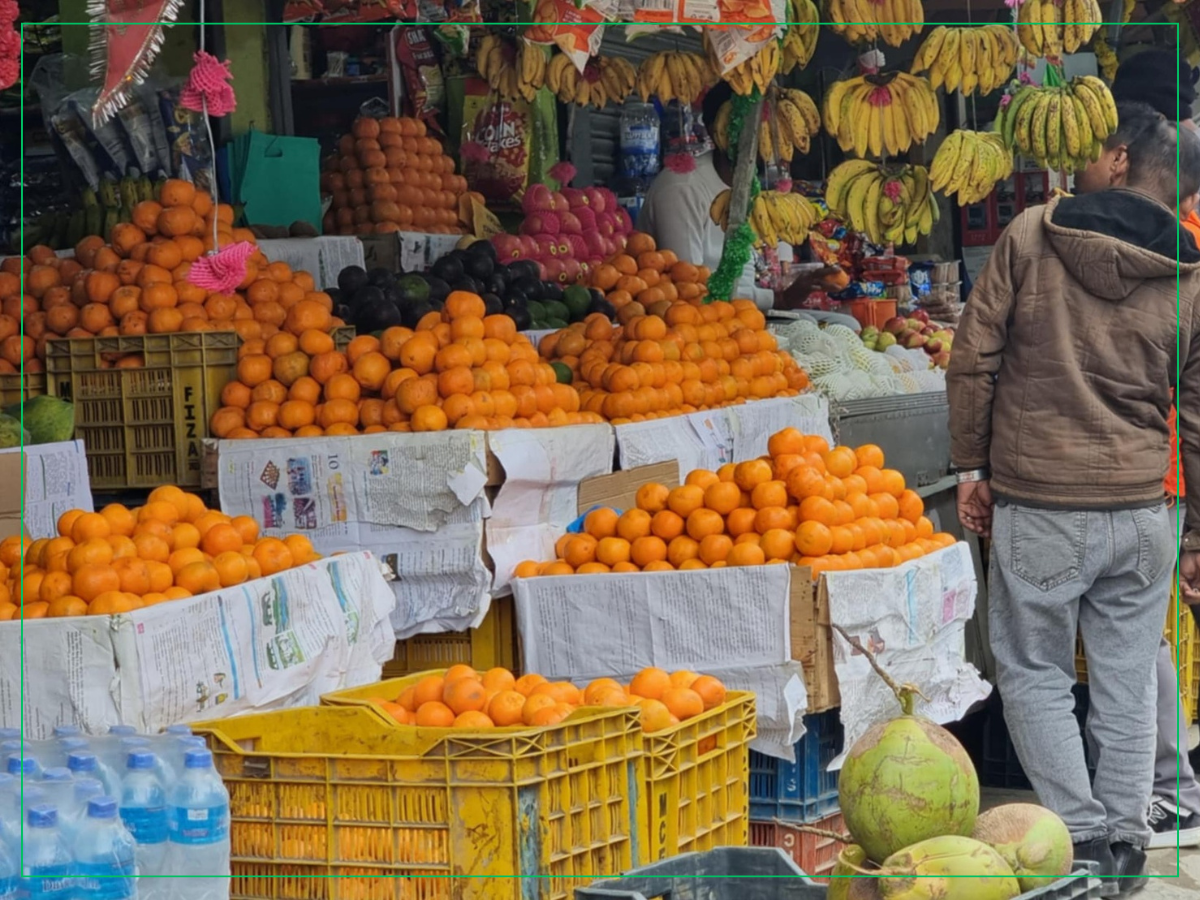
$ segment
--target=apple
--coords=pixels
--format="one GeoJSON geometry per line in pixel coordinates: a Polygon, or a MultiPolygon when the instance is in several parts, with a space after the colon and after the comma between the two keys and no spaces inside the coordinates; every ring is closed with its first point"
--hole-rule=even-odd
{"type": "Polygon", "coordinates": [[[925,351],[931,355],[935,355],[939,353],[944,349],[945,345],[943,341],[935,337],[929,338],[924,347],[925,351]]]}
{"type": "Polygon", "coordinates": [[[926,326],[921,320],[910,317],[906,321],[907,327],[914,331],[920,332],[926,326]]]}
{"type": "Polygon", "coordinates": [[[916,332],[912,332],[903,342],[903,346],[908,349],[915,349],[923,347],[927,340],[925,336],[916,332]]]}
{"type": "Polygon", "coordinates": [[[947,369],[950,363],[951,354],[948,350],[944,350],[932,357],[933,363],[939,368],[944,370],[947,369]]]}
{"type": "Polygon", "coordinates": [[[922,309],[917,309],[912,313],[912,317],[928,324],[930,320],[926,311],[922,309]]]}
{"type": "Polygon", "coordinates": [[[897,344],[897,336],[889,332],[885,332],[880,334],[876,344],[876,348],[881,351],[897,344]]]}
{"type": "Polygon", "coordinates": [[[902,317],[897,316],[888,319],[883,326],[883,331],[893,334],[900,334],[908,328],[907,320],[902,317]]]}
{"type": "Polygon", "coordinates": [[[878,336],[880,332],[878,328],[871,325],[869,325],[862,328],[860,337],[864,340],[878,336]]]}

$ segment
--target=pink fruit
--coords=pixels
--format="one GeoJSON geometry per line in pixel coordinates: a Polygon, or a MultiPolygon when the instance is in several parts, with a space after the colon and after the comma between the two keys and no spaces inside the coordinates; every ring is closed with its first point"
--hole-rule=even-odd
{"type": "Polygon", "coordinates": [[[537,244],[537,252],[534,254],[537,259],[543,260],[555,257],[559,254],[559,239],[555,236],[541,234],[534,237],[537,244]]]}
{"type": "Polygon", "coordinates": [[[618,229],[621,233],[628,234],[633,231],[633,222],[627,210],[619,207],[616,210],[616,215],[618,219],[618,229]]]}
{"type": "Polygon", "coordinates": [[[520,238],[522,246],[522,256],[526,258],[533,258],[539,253],[539,245],[536,239],[531,235],[521,235],[520,238]]]}
{"type": "Polygon", "coordinates": [[[528,215],[522,225],[522,231],[527,234],[540,235],[557,235],[561,230],[561,223],[558,215],[551,212],[539,212],[528,215]]]}
{"type": "Polygon", "coordinates": [[[611,238],[618,233],[616,216],[606,212],[596,213],[596,226],[600,234],[605,237],[611,238]]]}
{"type": "Polygon", "coordinates": [[[883,331],[896,335],[902,334],[908,327],[907,319],[899,316],[888,319],[883,326],[883,331]]]}
{"type": "Polygon", "coordinates": [[[522,242],[518,236],[509,234],[498,234],[491,239],[491,242],[496,251],[497,255],[500,259],[518,259],[522,254],[522,242]]]}
{"type": "Polygon", "coordinates": [[[565,236],[571,248],[570,256],[576,259],[584,259],[588,254],[588,246],[586,241],[582,235],[578,234],[567,234],[565,236]]]}
{"type": "Polygon", "coordinates": [[[582,270],[581,263],[575,259],[569,258],[562,261],[563,269],[563,281],[567,283],[574,283],[579,280],[582,270]]]}
{"type": "Polygon", "coordinates": [[[585,190],[590,206],[595,213],[602,213],[609,209],[605,193],[602,189],[594,187],[590,187],[585,190]]]}
{"type": "Polygon", "coordinates": [[[582,207],[589,206],[590,202],[585,191],[578,188],[564,188],[561,193],[566,197],[571,209],[582,207]]]}
{"type": "Polygon", "coordinates": [[[570,211],[568,211],[557,214],[560,232],[567,235],[578,235],[582,233],[582,229],[580,221],[574,213],[570,211]]]}
{"type": "Polygon", "coordinates": [[[590,207],[586,206],[572,208],[572,212],[578,221],[582,232],[585,234],[595,230],[596,226],[596,219],[595,214],[590,207]]]}
{"type": "Polygon", "coordinates": [[[559,192],[552,192],[551,196],[553,203],[553,211],[561,213],[569,211],[570,205],[565,196],[559,192]]]}
{"type": "Polygon", "coordinates": [[[564,261],[558,258],[548,260],[544,263],[545,275],[544,280],[561,282],[564,281],[565,270],[564,261]]]}
{"type": "Polygon", "coordinates": [[[569,257],[573,255],[572,247],[566,235],[558,235],[556,241],[558,248],[557,256],[565,258],[569,257]]]}
{"type": "Polygon", "coordinates": [[[529,186],[522,200],[522,208],[526,213],[544,211],[554,211],[554,202],[552,193],[545,184],[535,184],[529,186]]]}
{"type": "Polygon", "coordinates": [[[603,256],[610,252],[607,240],[598,233],[593,226],[593,228],[585,230],[583,237],[589,256],[603,256]]]}

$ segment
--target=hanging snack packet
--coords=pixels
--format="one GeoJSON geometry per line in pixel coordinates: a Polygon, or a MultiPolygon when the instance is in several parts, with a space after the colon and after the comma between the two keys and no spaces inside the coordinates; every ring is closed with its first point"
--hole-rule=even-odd
{"type": "Polygon", "coordinates": [[[183,107],[179,102],[179,90],[175,88],[158,91],[161,114],[164,121],[171,157],[170,167],[172,176],[192,181],[198,187],[214,192],[214,186],[210,184],[211,176],[212,149],[209,144],[202,114],[183,107]]]}
{"type": "Polygon", "coordinates": [[[529,182],[530,164],[534,133],[532,110],[523,100],[515,103],[503,100],[481,79],[473,78],[468,80],[465,91],[462,144],[463,170],[471,189],[480,192],[489,203],[512,204],[518,202],[529,182]]]}
{"type": "Polygon", "coordinates": [[[421,119],[429,129],[438,134],[443,133],[439,120],[439,111],[446,103],[446,86],[439,62],[424,28],[417,26],[398,26],[392,29],[390,48],[393,65],[399,68],[403,90],[404,111],[407,115],[421,119]]]}
{"type": "Polygon", "coordinates": [[[99,93],[98,89],[86,88],[79,91],[74,92],[67,97],[67,105],[73,109],[75,114],[88,130],[103,153],[111,164],[111,170],[121,178],[135,162],[124,142],[122,131],[114,119],[110,117],[102,126],[95,125],[91,111],[99,93]]]}

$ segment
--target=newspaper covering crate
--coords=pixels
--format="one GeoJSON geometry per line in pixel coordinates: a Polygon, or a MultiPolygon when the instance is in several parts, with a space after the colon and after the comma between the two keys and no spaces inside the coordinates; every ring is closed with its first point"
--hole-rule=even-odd
{"type": "Polygon", "coordinates": [[[794,746],[796,761],[790,762],[754,751],[750,755],[750,815],[752,820],[781,820],[811,822],[838,810],[838,773],[827,768],[843,749],[843,731],[839,713],[837,709],[804,717],[805,734],[794,746]]]}
{"type": "Polygon", "coordinates": [[[479,627],[457,632],[422,634],[398,641],[393,659],[384,665],[382,677],[386,680],[432,669],[444,669],[456,664],[467,664],[480,671],[500,666],[515,672],[517,665],[517,650],[512,596],[493,599],[488,612],[479,627]]]}
{"type": "Polygon", "coordinates": [[[0,374],[0,406],[8,406],[13,404],[20,403],[29,398],[46,394],[46,376],[44,372],[27,372],[23,374],[18,373],[0,374]]]}
{"type": "MultiPolygon", "coordinates": [[[[760,821],[752,820],[750,824],[750,845],[757,847],[778,847],[792,858],[800,869],[816,880],[826,882],[845,843],[826,835],[820,835],[799,829],[791,823],[780,821],[760,821]]],[[[838,834],[846,834],[845,824],[841,813],[838,811],[811,823],[812,828],[838,834]]]]}
{"type": "Polygon", "coordinates": [[[93,499],[89,484],[85,449],[82,441],[75,440],[0,449],[0,517],[6,520],[2,536],[24,532],[34,539],[58,537],[57,523],[60,516],[70,509],[93,510],[93,499]]]}
{"type": "Polygon", "coordinates": [[[566,900],[576,883],[629,868],[637,860],[636,835],[630,827],[643,758],[637,712],[631,709],[582,709],[558,725],[546,728],[505,728],[473,733],[464,730],[387,727],[366,708],[326,706],[221,720],[197,728],[207,735],[218,769],[231,793],[232,896],[240,898],[322,898],[326,900],[407,900],[412,897],[464,900],[566,900]]]}
{"type": "Polygon", "coordinates": [[[234,332],[197,332],[49,341],[46,361],[48,393],[75,403],[76,436],[85,442],[92,488],[101,490],[174,484],[187,488],[200,486],[202,441],[208,434],[208,421],[220,404],[220,391],[236,371],[239,336],[234,332]],[[143,361],[139,367],[123,368],[113,365],[113,359],[138,356],[143,361]]]}

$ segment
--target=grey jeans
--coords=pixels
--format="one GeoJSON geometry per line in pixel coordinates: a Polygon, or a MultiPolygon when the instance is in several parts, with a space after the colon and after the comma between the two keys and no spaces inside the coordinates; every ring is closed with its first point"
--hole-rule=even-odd
{"type": "Polygon", "coordinates": [[[1189,759],[1187,736],[1188,725],[1180,702],[1179,675],[1172,657],[1172,649],[1164,637],[1157,656],[1158,701],[1157,706],[1157,742],[1153,793],[1174,803],[1188,814],[1200,814],[1200,787],[1189,759]]]}
{"type": "Polygon", "coordinates": [[[1173,532],[1165,507],[1111,511],[1069,511],[1036,509],[1000,502],[995,509],[989,579],[989,626],[998,684],[1013,745],[1041,803],[1063,818],[1075,842],[1105,837],[1144,848],[1150,836],[1146,818],[1153,784],[1156,735],[1156,656],[1161,642],[1175,560],[1173,532]],[[1090,706],[1088,728],[1099,752],[1094,787],[1089,782],[1082,739],[1073,713],[1074,637],[1081,632],[1089,665],[1090,706]]]}

